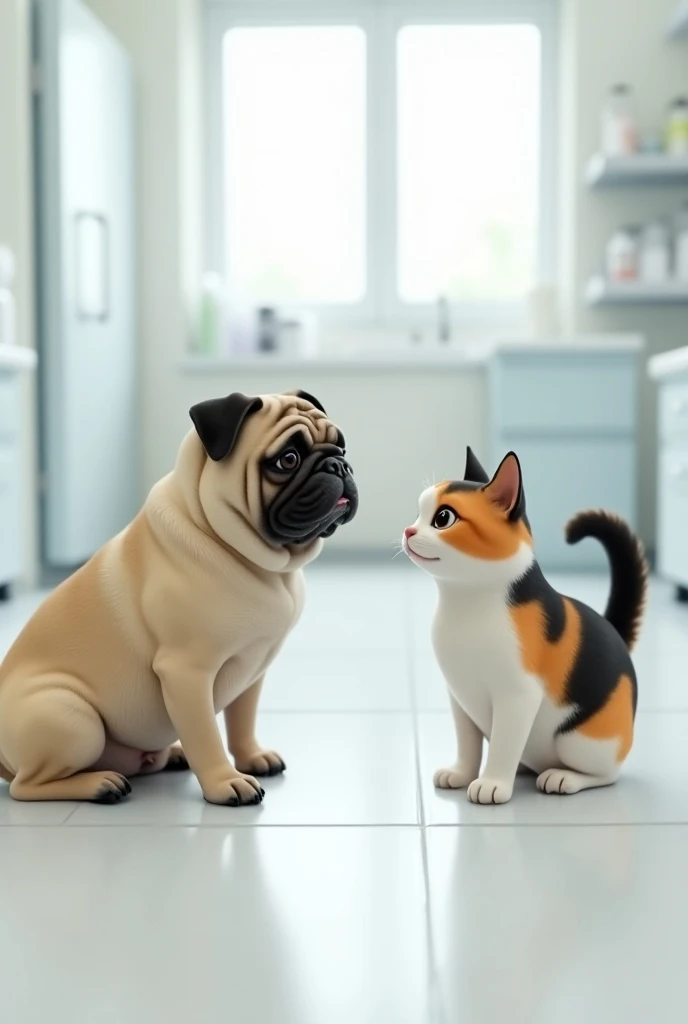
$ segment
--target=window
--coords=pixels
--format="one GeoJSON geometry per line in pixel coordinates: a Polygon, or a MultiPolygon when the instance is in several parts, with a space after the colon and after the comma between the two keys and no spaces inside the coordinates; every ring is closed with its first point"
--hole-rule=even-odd
{"type": "Polygon", "coordinates": [[[208,254],[211,264],[227,274],[230,292],[240,302],[317,306],[321,316],[407,326],[433,314],[440,296],[451,302],[453,319],[517,325],[529,286],[554,277],[553,256],[555,53],[554,0],[398,0],[293,0],[207,1],[209,148],[208,254]]]}
{"type": "Polygon", "coordinates": [[[431,301],[441,294],[456,302],[482,300],[517,300],[534,282],[536,272],[539,127],[539,33],[531,26],[429,26],[404,26],[398,37],[398,264],[399,296],[409,302],[431,301]]]}
{"type": "Polygon", "coordinates": [[[359,303],[365,294],[365,35],[356,27],[251,27],[231,29],[224,37],[224,136],[226,149],[225,198],[227,267],[232,286],[243,299],[259,302],[359,303]]]}

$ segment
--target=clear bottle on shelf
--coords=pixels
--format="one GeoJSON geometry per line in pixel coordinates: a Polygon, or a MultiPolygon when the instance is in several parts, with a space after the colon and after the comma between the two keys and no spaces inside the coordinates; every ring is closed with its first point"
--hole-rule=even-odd
{"type": "Polygon", "coordinates": [[[601,144],[604,155],[611,157],[629,156],[638,150],[638,135],[632,90],[627,84],[616,84],[610,88],[602,110],[601,123],[602,135],[601,144]]]}
{"type": "Polygon", "coordinates": [[[688,204],[684,204],[679,210],[675,217],[674,226],[674,244],[675,250],[674,273],[677,280],[688,283],[688,204]]]}
{"type": "Polygon", "coordinates": [[[673,156],[688,156],[688,97],[680,96],[673,100],[669,107],[665,133],[665,146],[667,154],[673,156]]]}
{"type": "Polygon", "coordinates": [[[606,276],[610,282],[626,282],[636,280],[639,275],[640,229],[635,226],[626,226],[616,230],[607,243],[606,256],[606,276]]]}

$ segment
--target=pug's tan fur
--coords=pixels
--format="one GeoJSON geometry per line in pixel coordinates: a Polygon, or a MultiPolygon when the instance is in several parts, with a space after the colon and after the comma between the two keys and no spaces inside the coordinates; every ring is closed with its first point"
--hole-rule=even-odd
{"type": "Polygon", "coordinates": [[[97,800],[114,803],[131,790],[124,776],[190,765],[208,801],[221,804],[260,802],[261,787],[252,774],[268,774],[284,768],[280,756],[261,747],[255,735],[256,713],[264,675],[301,612],[304,600],[301,567],[320,553],[320,538],[303,547],[275,547],[262,537],[259,527],[264,506],[278,488],[261,471],[261,461],[276,452],[297,427],[313,444],[337,442],[337,429],[320,410],[298,396],[262,396],[263,407],[246,419],[230,457],[218,462],[209,459],[195,430],[184,438],[174,471],[154,486],[143,508],[133,522],[47,598],[20,635],[0,667],[0,773],[10,784],[10,794],[18,800],[97,800]],[[223,710],[234,766],[226,753],[215,718],[223,710]]]}

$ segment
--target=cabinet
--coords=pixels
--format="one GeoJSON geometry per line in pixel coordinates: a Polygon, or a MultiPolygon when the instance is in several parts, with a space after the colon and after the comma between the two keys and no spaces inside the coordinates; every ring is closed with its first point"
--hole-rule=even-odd
{"type": "Polygon", "coordinates": [[[657,463],[658,485],[657,570],[661,576],[677,585],[679,597],[688,599],[688,349],[680,349],[654,357],[649,362],[650,376],[657,380],[659,385],[658,407],[659,413],[659,454],[657,463]]]}
{"type": "Polygon", "coordinates": [[[16,370],[5,367],[0,361],[0,597],[7,596],[9,585],[20,576],[22,567],[23,540],[21,518],[20,400],[19,379],[16,370]]]}
{"type": "Polygon", "coordinates": [[[502,348],[493,354],[489,366],[491,465],[496,465],[508,450],[515,450],[522,464],[526,505],[534,536],[536,556],[544,570],[595,571],[606,567],[606,556],[600,544],[592,539],[570,548],[564,540],[565,524],[578,510],[601,507],[617,512],[635,528],[637,515],[637,434],[638,362],[643,340],[631,338],[604,345],[524,345],[502,348]]]}

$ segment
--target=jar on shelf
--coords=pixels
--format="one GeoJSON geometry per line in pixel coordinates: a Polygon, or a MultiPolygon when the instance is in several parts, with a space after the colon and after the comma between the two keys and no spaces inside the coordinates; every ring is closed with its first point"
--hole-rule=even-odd
{"type": "Polygon", "coordinates": [[[616,84],[610,89],[602,109],[601,124],[601,145],[604,155],[611,157],[629,156],[638,150],[638,130],[631,87],[624,84],[616,84]]]}
{"type": "Polygon", "coordinates": [[[613,282],[625,282],[635,280],[639,277],[640,229],[635,226],[626,226],[616,230],[607,243],[606,256],[606,277],[613,282]]]}
{"type": "Polygon", "coordinates": [[[639,259],[639,275],[642,280],[648,283],[664,283],[669,280],[671,260],[671,243],[669,227],[663,220],[658,219],[645,225],[641,233],[639,259]]]}
{"type": "Polygon", "coordinates": [[[665,146],[667,154],[674,156],[683,156],[688,155],[688,97],[680,96],[673,100],[669,107],[665,133],[665,146]]]}
{"type": "Polygon", "coordinates": [[[688,205],[683,205],[678,212],[675,218],[674,227],[674,237],[675,255],[674,272],[677,280],[688,283],[688,205]]]}

